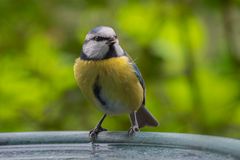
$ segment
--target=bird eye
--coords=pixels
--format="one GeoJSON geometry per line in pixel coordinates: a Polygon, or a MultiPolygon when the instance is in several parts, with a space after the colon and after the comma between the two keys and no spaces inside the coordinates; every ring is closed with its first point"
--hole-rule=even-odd
{"type": "Polygon", "coordinates": [[[95,37],[94,38],[95,41],[100,41],[104,40],[104,38],[99,36],[97,36],[95,37]]]}

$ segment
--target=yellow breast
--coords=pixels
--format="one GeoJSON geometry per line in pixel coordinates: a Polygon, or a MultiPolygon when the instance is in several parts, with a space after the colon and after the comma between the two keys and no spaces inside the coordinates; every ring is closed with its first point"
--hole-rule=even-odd
{"type": "Polygon", "coordinates": [[[143,99],[143,89],[136,76],[134,72],[133,68],[129,63],[127,57],[124,56],[120,57],[116,57],[103,60],[95,61],[91,61],[81,60],[80,58],[76,59],[74,67],[74,72],[75,78],[80,88],[85,95],[92,101],[99,106],[105,112],[109,114],[117,114],[130,112],[136,110],[141,106],[143,99]],[[98,76],[98,82],[101,87],[102,91],[102,95],[106,101],[108,106],[102,106],[97,99],[94,94],[93,89],[94,84],[96,80],[98,76]]]}

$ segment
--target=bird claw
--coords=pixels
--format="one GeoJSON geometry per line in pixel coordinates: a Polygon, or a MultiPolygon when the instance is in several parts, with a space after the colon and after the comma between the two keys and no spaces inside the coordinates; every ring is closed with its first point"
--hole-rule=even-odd
{"type": "Polygon", "coordinates": [[[128,135],[131,136],[135,134],[136,132],[140,131],[138,126],[135,125],[131,127],[128,131],[128,135]]]}
{"type": "Polygon", "coordinates": [[[97,127],[93,129],[89,132],[89,137],[93,140],[95,140],[96,139],[98,134],[103,131],[107,131],[107,129],[103,128],[100,126],[101,127],[97,127]]]}

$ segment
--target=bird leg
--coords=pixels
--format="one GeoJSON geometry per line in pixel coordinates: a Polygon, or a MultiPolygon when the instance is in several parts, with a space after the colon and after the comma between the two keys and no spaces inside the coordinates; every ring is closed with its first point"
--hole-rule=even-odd
{"type": "Polygon", "coordinates": [[[104,120],[107,115],[108,114],[104,114],[103,116],[94,129],[92,129],[89,133],[90,138],[94,140],[96,139],[98,134],[103,131],[107,131],[107,129],[101,127],[102,124],[104,120]]]}
{"type": "Polygon", "coordinates": [[[136,111],[135,111],[131,113],[130,114],[131,126],[129,130],[128,131],[128,135],[131,136],[140,130],[139,129],[139,128],[136,115],[136,111]]]}

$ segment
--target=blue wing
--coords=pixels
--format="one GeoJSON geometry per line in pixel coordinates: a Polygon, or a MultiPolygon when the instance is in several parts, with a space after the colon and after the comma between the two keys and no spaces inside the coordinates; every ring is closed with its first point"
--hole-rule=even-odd
{"type": "Polygon", "coordinates": [[[133,61],[129,55],[125,52],[125,54],[129,59],[130,63],[134,69],[135,73],[135,74],[137,77],[143,89],[144,93],[143,92],[144,95],[143,104],[145,104],[145,83],[140,71],[137,66],[133,61]]]}
{"type": "Polygon", "coordinates": [[[145,91],[145,83],[142,77],[141,73],[138,68],[136,64],[133,62],[131,62],[133,67],[135,71],[135,73],[137,77],[140,82],[140,83],[142,86],[145,91]]]}

